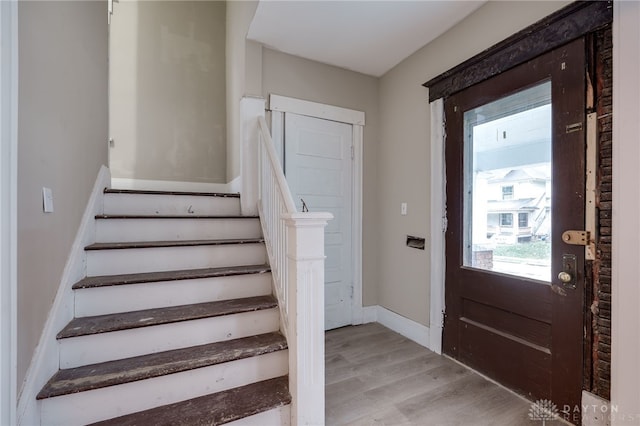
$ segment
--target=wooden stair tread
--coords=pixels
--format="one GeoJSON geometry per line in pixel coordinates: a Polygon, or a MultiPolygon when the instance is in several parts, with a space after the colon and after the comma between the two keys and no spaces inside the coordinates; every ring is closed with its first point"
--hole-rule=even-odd
{"type": "Polygon", "coordinates": [[[255,244],[264,243],[264,238],[248,238],[246,239],[229,239],[207,240],[187,240],[165,241],[151,241],[129,242],[121,242],[95,243],[85,247],[85,250],[101,250],[145,248],[170,247],[201,246],[210,245],[221,245],[244,244],[255,244]]]}
{"type": "Polygon", "coordinates": [[[283,376],[224,391],[144,411],[96,423],[91,426],[140,426],[144,425],[169,426],[191,426],[220,425],[266,411],[290,404],[291,398],[288,388],[288,376],[283,376]]]}
{"type": "Polygon", "coordinates": [[[86,317],[75,318],[57,335],[57,339],[69,338],[102,333],[178,322],[268,309],[277,307],[277,301],[273,296],[269,295],[194,304],[151,309],[129,312],[86,317]]]}
{"type": "Polygon", "coordinates": [[[172,281],[242,275],[267,273],[271,271],[270,266],[266,265],[233,266],[229,267],[205,268],[198,269],[155,272],[112,275],[86,277],[73,285],[72,289],[94,288],[98,287],[145,283],[167,281],[172,281]]]}
{"type": "Polygon", "coordinates": [[[212,343],[100,363],[73,368],[59,370],[48,382],[38,394],[36,399],[42,399],[117,385],[209,366],[274,352],[287,348],[286,339],[278,332],[273,332],[226,341],[212,343]]]}
{"type": "Polygon", "coordinates": [[[207,192],[172,191],[146,190],[116,189],[110,188],[105,188],[104,191],[105,194],[134,194],[157,195],[172,195],[195,196],[221,197],[226,198],[240,198],[240,193],[229,193],[207,192]]]}
{"type": "Polygon", "coordinates": [[[101,220],[116,219],[232,219],[237,220],[254,219],[259,219],[259,216],[224,215],[199,215],[195,214],[183,215],[148,215],[110,214],[100,214],[95,216],[95,219],[101,220]]]}

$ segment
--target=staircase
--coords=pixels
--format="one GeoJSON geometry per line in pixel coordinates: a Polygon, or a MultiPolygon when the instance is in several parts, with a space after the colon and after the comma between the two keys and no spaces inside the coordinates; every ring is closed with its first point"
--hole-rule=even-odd
{"type": "Polygon", "coordinates": [[[240,200],[237,194],[172,193],[105,189],[103,214],[96,217],[96,243],[85,247],[87,277],[73,285],[75,318],[57,334],[61,368],[38,393],[42,424],[67,426],[86,424],[119,425],[210,425],[225,424],[288,425],[290,420],[287,341],[280,332],[280,316],[277,301],[272,295],[272,279],[258,217],[240,216],[240,200]]]}

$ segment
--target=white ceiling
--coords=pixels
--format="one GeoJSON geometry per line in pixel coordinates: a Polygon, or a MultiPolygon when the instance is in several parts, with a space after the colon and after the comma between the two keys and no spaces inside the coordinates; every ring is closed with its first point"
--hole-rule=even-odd
{"type": "Polygon", "coordinates": [[[248,38],[279,51],[379,77],[416,51],[449,29],[486,2],[478,0],[468,1],[348,1],[289,1],[261,0],[248,33],[248,38]]]}

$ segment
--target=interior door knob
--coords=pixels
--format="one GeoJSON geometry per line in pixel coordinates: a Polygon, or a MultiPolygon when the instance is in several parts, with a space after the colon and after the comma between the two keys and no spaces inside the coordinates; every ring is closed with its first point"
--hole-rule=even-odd
{"type": "Polygon", "coordinates": [[[558,274],[558,279],[562,282],[566,284],[570,283],[572,280],[572,276],[568,273],[563,271],[558,274]]]}

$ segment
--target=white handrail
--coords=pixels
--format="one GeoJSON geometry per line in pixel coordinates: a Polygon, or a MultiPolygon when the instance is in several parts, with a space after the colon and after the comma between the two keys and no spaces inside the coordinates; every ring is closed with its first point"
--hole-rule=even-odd
{"type": "Polygon", "coordinates": [[[264,116],[258,116],[259,137],[257,158],[258,172],[258,208],[272,273],[275,290],[281,313],[281,328],[287,338],[289,355],[289,389],[292,397],[291,425],[324,425],[324,227],[333,216],[329,213],[307,212],[297,212],[293,199],[277,155],[264,116]]]}

